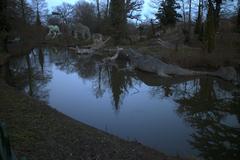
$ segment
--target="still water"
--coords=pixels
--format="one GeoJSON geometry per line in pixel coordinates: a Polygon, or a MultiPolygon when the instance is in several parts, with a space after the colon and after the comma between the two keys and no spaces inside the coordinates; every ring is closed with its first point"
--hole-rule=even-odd
{"type": "Polygon", "coordinates": [[[158,77],[152,74],[126,69],[129,64],[123,61],[119,61],[115,64],[106,64],[102,63],[102,57],[98,56],[81,56],[71,53],[65,49],[47,48],[39,48],[31,51],[31,53],[25,56],[11,60],[6,69],[7,74],[6,78],[8,82],[31,96],[44,101],[57,110],[75,119],[94,127],[131,141],[136,141],[170,155],[193,156],[205,159],[238,159],[240,155],[240,93],[239,89],[229,83],[216,78],[206,77],[178,77],[167,79],[158,77]]]}

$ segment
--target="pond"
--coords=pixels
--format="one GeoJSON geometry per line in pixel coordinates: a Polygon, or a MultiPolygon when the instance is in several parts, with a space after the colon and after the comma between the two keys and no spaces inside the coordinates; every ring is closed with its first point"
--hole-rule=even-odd
{"type": "Polygon", "coordinates": [[[209,77],[185,77],[161,78],[152,74],[134,70],[130,70],[128,62],[119,59],[116,64],[104,64],[101,56],[94,56],[90,57],[85,55],[81,56],[71,53],[67,49],[51,48],[35,48],[27,55],[17,58],[11,60],[5,69],[6,78],[7,82],[22,91],[31,96],[44,101],[57,110],[77,120],[127,140],[136,141],[170,155],[192,156],[199,157],[206,159],[235,159],[240,157],[240,93],[239,89],[228,82],[215,78],[209,77]]]}

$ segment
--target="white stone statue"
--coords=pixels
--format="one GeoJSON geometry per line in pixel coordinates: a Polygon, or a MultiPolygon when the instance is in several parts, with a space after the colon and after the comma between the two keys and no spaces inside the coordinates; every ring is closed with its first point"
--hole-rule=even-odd
{"type": "Polygon", "coordinates": [[[60,35],[61,33],[59,27],[56,25],[48,25],[49,30],[48,35],[50,37],[53,39],[60,35]]]}
{"type": "Polygon", "coordinates": [[[91,39],[91,36],[90,29],[86,26],[80,23],[77,23],[73,28],[74,37],[77,39],[81,38],[83,40],[87,40],[91,39]]]}
{"type": "Polygon", "coordinates": [[[103,37],[102,34],[98,33],[93,33],[92,36],[93,42],[94,44],[101,43],[103,41],[103,37]]]}

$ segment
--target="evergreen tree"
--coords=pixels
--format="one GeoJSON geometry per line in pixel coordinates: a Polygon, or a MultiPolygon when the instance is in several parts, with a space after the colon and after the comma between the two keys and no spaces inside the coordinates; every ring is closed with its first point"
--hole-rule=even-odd
{"type": "Polygon", "coordinates": [[[203,19],[203,0],[199,0],[198,11],[198,15],[196,21],[194,33],[197,34],[198,34],[198,39],[201,40],[202,40],[203,36],[203,21],[202,23],[203,19]]]}
{"type": "Polygon", "coordinates": [[[36,17],[36,22],[34,23],[38,26],[40,26],[42,22],[41,21],[42,16],[46,10],[47,6],[47,2],[46,4],[45,0],[32,0],[33,9],[34,9],[36,17]]]}
{"type": "Polygon", "coordinates": [[[166,26],[175,26],[176,23],[179,17],[180,19],[181,15],[177,13],[176,9],[179,9],[180,7],[180,6],[177,2],[176,4],[176,0],[165,0],[164,2],[163,0],[159,8],[157,14],[156,12],[156,17],[159,21],[161,25],[166,26]]]}
{"type": "Polygon", "coordinates": [[[110,5],[110,17],[111,21],[112,31],[113,36],[117,43],[120,39],[125,37],[126,35],[126,25],[127,19],[125,11],[125,0],[111,0],[110,5]]]}
{"type": "Polygon", "coordinates": [[[194,31],[195,34],[199,34],[200,32],[200,31],[202,20],[201,5],[200,0],[199,0],[198,11],[197,20],[196,18],[196,23],[194,31]]]}
{"type": "Polygon", "coordinates": [[[207,44],[208,52],[211,53],[215,46],[215,27],[216,27],[214,15],[214,8],[213,4],[211,0],[208,0],[208,10],[206,22],[205,35],[206,42],[207,44]]]}
{"type": "Polygon", "coordinates": [[[111,0],[110,3],[110,8],[109,13],[110,11],[110,17],[112,33],[111,33],[117,44],[118,43],[119,43],[121,39],[124,39],[128,37],[127,34],[127,20],[130,19],[139,19],[141,15],[139,13],[141,10],[144,3],[144,1],[142,0],[111,0]]]}

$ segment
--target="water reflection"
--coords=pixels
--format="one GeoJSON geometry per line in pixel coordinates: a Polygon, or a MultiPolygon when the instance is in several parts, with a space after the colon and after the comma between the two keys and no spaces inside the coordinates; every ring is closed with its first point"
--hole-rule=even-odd
{"type": "Polygon", "coordinates": [[[51,63],[54,63],[60,70],[64,70],[67,74],[73,73],[77,73],[82,79],[87,80],[93,80],[92,86],[94,94],[95,94],[96,98],[101,98],[106,90],[106,88],[112,91],[112,100],[116,110],[118,110],[120,106],[122,100],[124,96],[128,91],[128,88],[133,86],[132,81],[132,77],[124,70],[118,69],[127,65],[123,62],[119,62],[117,66],[115,65],[106,65],[102,63],[102,57],[95,56],[91,57],[87,56],[79,56],[75,54],[69,54],[66,49],[60,49],[56,54],[52,54],[51,50],[49,50],[49,55],[51,63]]]}
{"type": "Polygon", "coordinates": [[[23,90],[29,95],[39,99],[47,101],[48,99],[48,90],[46,87],[47,83],[51,80],[51,75],[50,70],[45,71],[44,68],[45,68],[44,63],[44,58],[43,49],[39,48],[40,49],[35,49],[31,51],[31,54],[28,54],[21,58],[17,58],[12,60],[10,65],[9,68],[11,75],[11,84],[18,88],[18,89],[23,90]]]}
{"type": "Polygon", "coordinates": [[[9,82],[34,97],[47,101],[58,109],[66,114],[91,125],[117,135],[124,138],[136,139],[145,144],[170,154],[191,155],[202,157],[205,159],[236,159],[240,157],[240,136],[240,93],[239,89],[228,83],[218,79],[206,77],[182,77],[167,79],[154,76],[156,75],[125,69],[128,63],[120,60],[116,63],[107,65],[102,62],[103,57],[99,56],[80,56],[70,52],[64,48],[39,48],[32,50],[31,54],[24,57],[13,60],[6,66],[5,71],[9,82]],[[108,106],[112,106],[118,114],[112,114],[109,110],[108,106]],[[71,88],[68,92],[67,88],[71,88]],[[110,105],[108,102],[110,98],[110,105]]]}
{"type": "Polygon", "coordinates": [[[240,125],[239,127],[240,119],[240,100],[238,96],[233,95],[230,90],[228,91],[221,88],[221,83],[208,79],[199,79],[197,84],[199,89],[190,97],[186,97],[178,99],[177,101],[180,105],[177,110],[178,114],[195,129],[195,132],[191,135],[193,139],[189,143],[200,152],[200,156],[206,159],[239,159],[240,155],[240,125]]]}
{"type": "MultiPolygon", "coordinates": [[[[179,116],[181,117],[194,128],[194,132],[191,135],[192,139],[189,142],[193,148],[199,150],[198,156],[207,159],[239,159],[240,155],[240,102],[239,89],[226,82],[211,78],[201,77],[203,78],[188,80],[185,82],[178,83],[174,80],[170,80],[166,83],[164,82],[157,84],[155,82],[156,87],[151,88],[150,95],[162,98],[171,96],[179,105],[176,111],[179,116]]],[[[182,81],[180,79],[176,81],[182,81]]]]}

